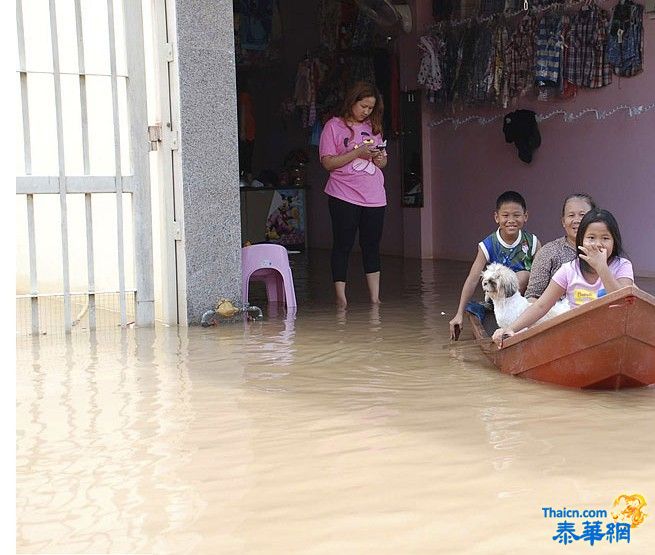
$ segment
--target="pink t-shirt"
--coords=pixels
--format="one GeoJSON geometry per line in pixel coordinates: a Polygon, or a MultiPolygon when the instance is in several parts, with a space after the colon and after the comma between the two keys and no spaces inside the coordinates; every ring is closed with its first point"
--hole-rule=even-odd
{"type": "MultiPolygon", "coordinates": [[[[371,161],[358,158],[344,166],[331,171],[324,191],[329,195],[353,204],[368,207],[378,207],[386,205],[386,192],[384,186],[384,176],[381,170],[371,161]]],[[[319,148],[319,156],[334,156],[343,154],[353,149],[356,145],[360,146],[366,141],[370,144],[377,145],[383,142],[380,134],[374,135],[369,122],[352,124],[352,131],[341,118],[333,117],[325,125],[321,134],[319,148]]]]}
{"type": "MultiPolygon", "coordinates": [[[[599,277],[595,283],[591,284],[587,282],[581,272],[578,258],[573,261],[563,264],[551,278],[566,291],[566,296],[571,309],[605,295],[606,291],[599,277]]],[[[618,257],[610,262],[609,267],[612,274],[616,279],[627,277],[634,281],[633,268],[630,260],[618,257]]]]}

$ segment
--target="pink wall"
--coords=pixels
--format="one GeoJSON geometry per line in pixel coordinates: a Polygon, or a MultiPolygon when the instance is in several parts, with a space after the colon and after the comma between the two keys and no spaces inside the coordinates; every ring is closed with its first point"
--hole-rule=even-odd
{"type": "MultiPolygon", "coordinates": [[[[422,236],[422,257],[468,260],[474,256],[476,243],[494,228],[492,214],[496,196],[506,189],[515,189],[525,195],[531,216],[527,227],[545,242],[561,235],[559,216],[563,197],[572,192],[581,190],[591,193],[600,205],[611,210],[619,221],[626,249],[639,275],[655,275],[655,234],[652,230],[655,199],[655,110],[631,119],[625,110],[598,122],[592,113],[568,124],[556,116],[539,124],[543,142],[529,166],[519,160],[514,146],[505,143],[502,131],[502,118],[485,126],[472,122],[455,129],[450,123],[430,128],[430,123],[445,117],[429,105],[424,112],[424,152],[429,151],[430,165],[424,179],[431,192],[431,214],[421,214],[421,230],[430,229],[423,220],[430,217],[434,236],[432,245],[422,236]]],[[[459,112],[456,117],[474,114],[502,114],[520,108],[531,109],[541,115],[557,109],[575,113],[587,107],[608,111],[618,105],[646,105],[655,102],[655,20],[645,20],[645,72],[633,78],[615,78],[610,86],[597,91],[581,90],[574,101],[554,104],[523,99],[507,109],[459,112]]],[[[414,41],[413,51],[406,45],[402,54],[408,57],[404,86],[412,88],[415,74],[410,66],[418,56],[414,41]]],[[[424,9],[431,1],[416,0],[425,19],[418,21],[419,30],[423,30],[432,17],[424,9]]]]}

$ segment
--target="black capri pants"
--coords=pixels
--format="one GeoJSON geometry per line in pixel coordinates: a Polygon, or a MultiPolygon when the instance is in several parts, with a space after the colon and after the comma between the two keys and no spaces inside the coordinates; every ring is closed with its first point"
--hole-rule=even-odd
{"type": "Polygon", "coordinates": [[[368,274],[380,271],[380,261],[379,248],[383,227],[385,207],[365,207],[353,204],[328,195],[328,204],[332,223],[333,245],[331,256],[331,265],[333,281],[345,282],[347,273],[348,261],[358,230],[359,232],[359,241],[362,253],[364,272],[368,274]]]}

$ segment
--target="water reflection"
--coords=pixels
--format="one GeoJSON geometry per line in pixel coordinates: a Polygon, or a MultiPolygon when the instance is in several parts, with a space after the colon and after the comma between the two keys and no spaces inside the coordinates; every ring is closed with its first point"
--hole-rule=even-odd
{"type": "MultiPolygon", "coordinates": [[[[465,552],[476,553],[559,552],[563,547],[552,542],[553,524],[542,517],[541,506],[607,508],[619,493],[639,492],[654,500],[652,413],[655,389],[611,393],[571,391],[502,375],[490,368],[472,340],[448,346],[446,325],[467,265],[393,259],[385,267],[382,305],[358,302],[357,284],[353,286],[351,306],[338,311],[325,295],[327,277],[307,271],[298,285],[301,302],[298,311],[265,305],[265,321],[222,323],[214,328],[127,330],[61,339],[44,337],[19,341],[17,349],[17,542],[19,552],[223,553],[332,552],[364,553],[465,552]]],[[[646,523],[633,535],[631,550],[655,543],[655,527],[646,523]]],[[[309,263],[325,269],[325,260],[315,253],[309,263]]]]}

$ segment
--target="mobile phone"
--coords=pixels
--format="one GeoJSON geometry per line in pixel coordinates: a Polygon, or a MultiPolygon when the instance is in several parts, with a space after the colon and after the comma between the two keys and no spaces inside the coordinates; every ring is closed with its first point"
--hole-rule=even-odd
{"type": "Polygon", "coordinates": [[[379,150],[383,150],[385,149],[387,145],[387,141],[386,140],[381,143],[375,146],[375,148],[379,150]]]}

